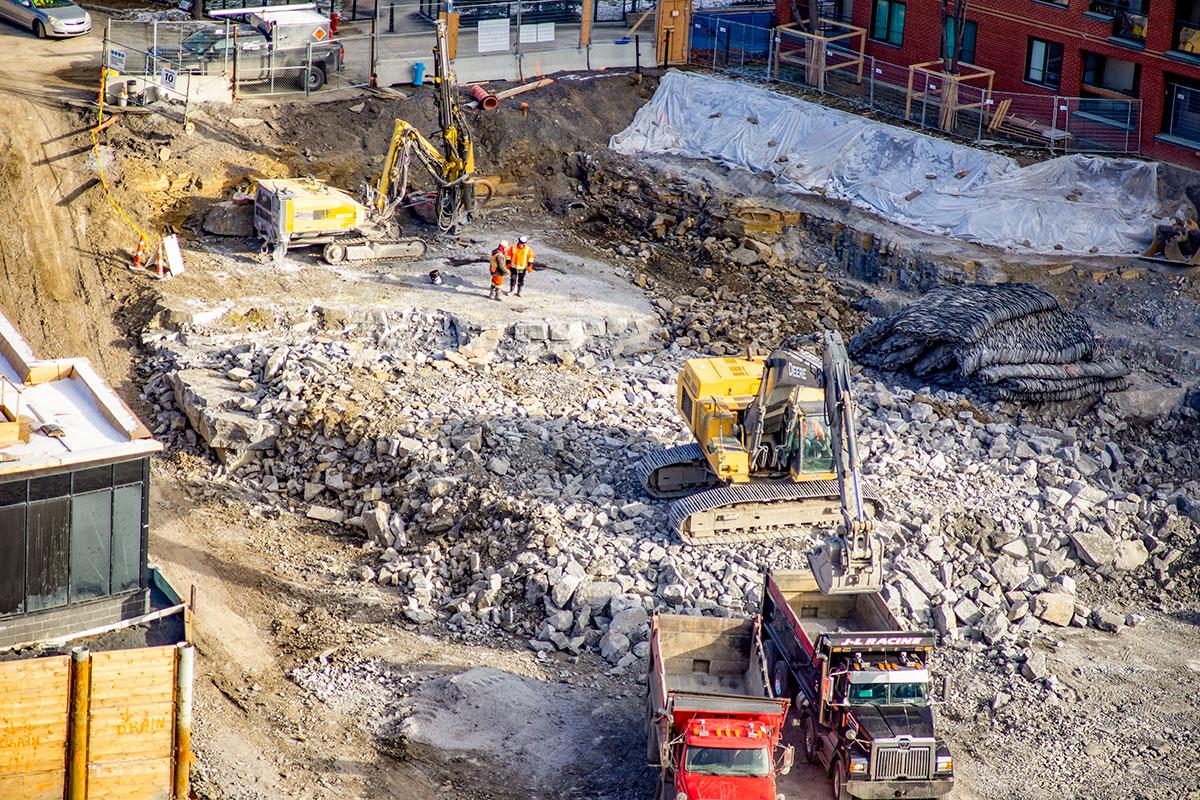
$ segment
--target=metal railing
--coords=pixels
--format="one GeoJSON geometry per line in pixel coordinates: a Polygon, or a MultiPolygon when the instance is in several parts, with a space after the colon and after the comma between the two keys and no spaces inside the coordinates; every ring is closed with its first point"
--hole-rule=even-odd
{"type": "MultiPolygon", "coordinates": [[[[863,55],[860,65],[857,51],[832,45],[814,49],[799,37],[788,37],[787,32],[743,24],[726,17],[708,15],[693,21],[691,63],[722,74],[790,87],[819,96],[833,96],[855,109],[877,113],[966,141],[1044,147],[1054,152],[1138,153],[1140,149],[1141,101],[1000,92],[961,83],[957,88],[956,112],[942,113],[942,88],[936,76],[917,74],[909,97],[909,68],[863,55]]],[[[1200,137],[1200,112],[1195,124],[1200,137]]],[[[1195,106],[1200,111],[1200,91],[1195,106]]],[[[1180,119],[1191,125],[1186,116],[1180,119]]]]}

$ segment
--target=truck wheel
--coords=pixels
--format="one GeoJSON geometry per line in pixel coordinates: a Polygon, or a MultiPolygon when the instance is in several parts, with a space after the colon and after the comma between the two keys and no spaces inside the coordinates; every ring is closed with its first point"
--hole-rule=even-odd
{"type": "Polygon", "coordinates": [[[832,800],[853,800],[845,785],[846,779],[841,759],[834,760],[831,780],[832,800]]]}
{"type": "Polygon", "coordinates": [[[788,682],[787,665],[784,660],[780,659],[774,662],[772,673],[772,687],[775,697],[780,698],[788,697],[788,682]]]}
{"type": "Polygon", "coordinates": [[[306,74],[307,89],[309,92],[316,91],[323,87],[326,81],[326,75],[324,71],[320,66],[311,65],[306,74]]]}
{"type": "Polygon", "coordinates": [[[801,746],[802,754],[807,762],[812,763],[816,762],[818,745],[817,740],[816,723],[811,713],[807,712],[803,715],[802,724],[802,739],[801,746]]]}

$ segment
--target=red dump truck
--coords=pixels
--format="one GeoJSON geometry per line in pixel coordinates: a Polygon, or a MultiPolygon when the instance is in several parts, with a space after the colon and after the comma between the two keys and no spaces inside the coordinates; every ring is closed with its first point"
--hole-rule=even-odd
{"type": "MultiPolygon", "coordinates": [[[[765,580],[762,608],[765,651],[773,694],[795,699],[793,724],[801,725],[802,756],[825,767],[831,776],[834,800],[898,798],[940,798],[953,788],[953,760],[948,746],[935,733],[927,661],[937,639],[932,631],[906,631],[877,592],[824,595],[809,570],[771,572],[765,580]]],[[[949,692],[948,678],[942,686],[943,699],[949,692]]]]}
{"type": "Polygon", "coordinates": [[[659,614],[652,618],[646,725],[648,761],[659,770],[656,800],[785,800],[776,790],[776,776],[786,774],[792,766],[793,749],[782,744],[782,733],[790,701],[771,696],[763,658],[760,619],[737,619],[659,614]]]}

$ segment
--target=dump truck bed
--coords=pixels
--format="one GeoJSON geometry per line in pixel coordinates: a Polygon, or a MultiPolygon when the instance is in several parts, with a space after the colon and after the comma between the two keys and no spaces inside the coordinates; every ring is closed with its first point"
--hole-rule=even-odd
{"type": "Polygon", "coordinates": [[[669,615],[659,615],[656,619],[655,635],[651,645],[657,650],[655,662],[667,692],[763,697],[763,688],[760,661],[757,654],[758,636],[756,621],[752,619],[738,620],[722,618],[669,615]]]}
{"type": "Polygon", "coordinates": [[[657,764],[668,741],[692,719],[704,717],[770,719],[770,725],[783,725],[790,701],[773,697],[763,669],[760,618],[738,619],[657,614],[652,620],[647,709],[647,755],[650,763],[657,764]]]}
{"type": "Polygon", "coordinates": [[[801,639],[811,653],[821,634],[900,631],[904,628],[877,592],[834,595],[823,595],[810,569],[809,570],[772,571],[767,581],[765,603],[774,603],[803,635],[801,639]]]}

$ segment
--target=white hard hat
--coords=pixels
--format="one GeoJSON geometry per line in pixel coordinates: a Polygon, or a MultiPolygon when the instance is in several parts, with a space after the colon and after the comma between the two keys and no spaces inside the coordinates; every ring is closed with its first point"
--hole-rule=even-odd
{"type": "Polygon", "coordinates": [[[501,240],[499,244],[501,248],[507,248],[511,245],[510,244],[507,240],[501,240]]]}
{"type": "Polygon", "coordinates": [[[518,238],[518,243],[523,244],[527,243],[528,241],[528,237],[523,235],[519,237],[518,238]]]}

